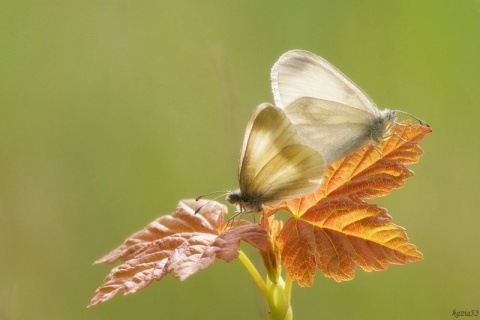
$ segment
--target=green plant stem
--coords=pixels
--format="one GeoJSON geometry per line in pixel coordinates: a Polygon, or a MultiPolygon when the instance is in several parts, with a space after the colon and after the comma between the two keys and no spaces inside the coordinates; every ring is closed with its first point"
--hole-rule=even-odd
{"type": "Polygon", "coordinates": [[[244,265],[249,272],[256,283],[260,289],[265,299],[268,301],[269,296],[266,284],[263,280],[261,276],[258,271],[247,256],[245,254],[242,250],[239,250],[239,254],[238,257],[240,260],[244,265]]]}
{"type": "Polygon", "coordinates": [[[269,295],[269,299],[267,300],[269,307],[269,320],[293,320],[293,311],[292,311],[289,299],[289,294],[286,290],[286,283],[280,275],[276,280],[276,282],[271,282],[267,276],[267,286],[269,295]]]}

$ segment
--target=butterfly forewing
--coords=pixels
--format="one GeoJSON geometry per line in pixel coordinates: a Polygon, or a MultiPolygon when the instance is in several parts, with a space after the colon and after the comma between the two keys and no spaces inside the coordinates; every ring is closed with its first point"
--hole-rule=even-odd
{"type": "Polygon", "coordinates": [[[301,50],[291,50],[281,56],[272,68],[271,74],[272,88],[276,106],[282,108],[287,106],[298,98],[309,97],[339,102],[352,107],[368,111],[373,114],[378,115],[379,111],[374,102],[359,87],[336,68],[324,59],[310,52],[301,50]]]}

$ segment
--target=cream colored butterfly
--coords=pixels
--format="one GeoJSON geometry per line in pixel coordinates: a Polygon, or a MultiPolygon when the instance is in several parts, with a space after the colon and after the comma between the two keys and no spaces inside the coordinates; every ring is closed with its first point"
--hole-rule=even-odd
{"type": "Polygon", "coordinates": [[[287,118],[282,110],[270,104],[265,103],[258,106],[251,115],[246,128],[244,140],[240,158],[238,177],[240,188],[228,194],[226,198],[229,202],[238,206],[240,212],[249,211],[262,211],[264,205],[276,205],[288,200],[301,197],[311,193],[318,187],[321,181],[324,169],[323,160],[318,152],[302,143],[295,128],[287,118]]]}
{"type": "MultiPolygon", "coordinates": [[[[336,68],[324,59],[310,52],[301,50],[293,50],[287,52],[280,57],[273,67],[271,73],[272,88],[276,106],[283,109],[288,118],[295,127],[303,142],[318,151],[323,157],[325,167],[343,157],[352,151],[369,143],[374,146],[388,136],[389,129],[396,124],[397,113],[402,111],[385,109],[380,111],[370,97],[336,68]]],[[[417,118],[407,113],[416,119],[423,125],[429,125],[417,118]]]]}

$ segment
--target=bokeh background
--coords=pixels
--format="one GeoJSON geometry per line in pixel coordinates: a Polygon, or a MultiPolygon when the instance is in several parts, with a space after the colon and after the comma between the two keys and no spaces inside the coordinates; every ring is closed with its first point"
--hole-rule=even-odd
{"type": "Polygon", "coordinates": [[[354,281],[339,284],[318,274],[312,288],[293,288],[293,304],[295,319],[451,319],[453,310],[480,310],[480,249],[479,180],[480,4],[479,0],[305,1],[292,3],[272,1],[0,1],[0,319],[261,319],[264,315],[263,299],[240,261],[220,262],[181,283],[170,276],[134,295],[120,296],[90,310],[85,307],[111,267],[91,264],[160,215],[172,212],[178,201],[212,191],[236,187],[237,160],[245,124],[252,109],[261,102],[272,101],[269,77],[270,67],[283,52],[295,48],[307,49],[326,58],[362,87],[382,107],[402,109],[427,120],[434,129],[422,144],[425,153],[420,162],[412,167],[416,174],[403,189],[375,202],[387,207],[395,223],[405,227],[411,241],[424,253],[424,260],[404,266],[390,266],[387,271],[368,273],[358,270],[354,281]]]}

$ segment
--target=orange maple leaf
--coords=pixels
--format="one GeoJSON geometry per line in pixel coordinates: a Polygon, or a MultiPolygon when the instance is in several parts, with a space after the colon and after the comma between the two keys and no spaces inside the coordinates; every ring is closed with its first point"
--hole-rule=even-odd
{"type": "MultiPolygon", "coordinates": [[[[430,132],[431,128],[405,122],[394,127],[390,136],[375,147],[369,146],[359,149],[329,167],[326,171],[322,185],[313,194],[287,202],[278,207],[265,207],[260,225],[243,220],[223,222],[227,207],[214,201],[182,200],[174,213],[162,217],[149,224],[145,229],[134,234],[121,245],[96,263],[110,264],[120,260],[125,262],[114,268],[97,290],[89,305],[93,306],[110,299],[118,293],[133,293],[170,274],[182,280],[207,267],[218,259],[229,261],[239,256],[241,239],[258,249],[267,272],[269,281],[263,283],[249,260],[242,254],[240,258],[255,279],[272,308],[277,308],[279,292],[285,293],[285,287],[280,277],[282,264],[285,268],[288,276],[303,286],[312,286],[317,267],[326,277],[340,281],[351,280],[354,276],[356,264],[365,271],[384,270],[390,264],[401,264],[422,259],[422,255],[408,239],[404,229],[392,223],[386,209],[364,201],[389,194],[392,190],[403,186],[406,179],[414,174],[405,165],[417,162],[422,153],[418,143],[430,132]],[[280,210],[285,210],[293,216],[284,223],[275,219],[274,213],[280,210]],[[276,298],[269,300],[272,292],[276,298]],[[195,214],[202,205],[202,210],[195,214]]],[[[287,308],[283,311],[288,310],[290,294],[286,294],[287,308]]]]}
{"type": "Polygon", "coordinates": [[[286,269],[287,274],[303,286],[312,286],[316,267],[327,277],[340,281],[351,280],[354,276],[356,264],[366,271],[385,270],[389,264],[402,264],[422,259],[422,255],[413,244],[408,243],[408,238],[403,228],[392,223],[386,209],[362,200],[387,195],[394,189],[402,187],[406,179],[412,176],[413,172],[406,168],[406,164],[416,163],[423,152],[418,145],[425,135],[431,132],[431,128],[405,123],[395,127],[391,136],[383,141],[374,148],[369,145],[358,150],[330,166],[325,174],[324,181],[317,191],[305,198],[289,201],[280,207],[267,209],[263,214],[270,215],[281,209],[288,211],[292,216],[286,223],[276,239],[282,262],[286,269]]]}

